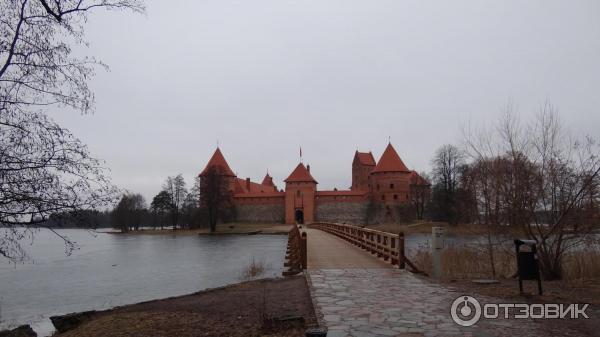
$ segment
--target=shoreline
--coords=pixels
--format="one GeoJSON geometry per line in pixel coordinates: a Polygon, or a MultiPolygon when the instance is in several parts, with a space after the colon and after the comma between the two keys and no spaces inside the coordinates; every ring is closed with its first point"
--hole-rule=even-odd
{"type": "Polygon", "coordinates": [[[194,229],[145,229],[123,232],[115,230],[102,232],[107,234],[126,235],[162,235],[183,236],[202,235],[200,236],[237,235],[287,235],[292,227],[291,225],[277,224],[237,224],[222,225],[218,226],[216,232],[211,233],[208,228],[194,229]]]}
{"type": "Polygon", "coordinates": [[[293,277],[257,279],[203,290],[194,293],[120,306],[105,310],[83,312],[51,317],[57,331],[52,336],[72,337],[87,336],[119,336],[125,334],[163,336],[197,336],[199,330],[208,335],[246,336],[251,335],[296,336],[304,336],[304,332],[307,328],[316,326],[317,322],[307,282],[303,275],[293,277]]]}

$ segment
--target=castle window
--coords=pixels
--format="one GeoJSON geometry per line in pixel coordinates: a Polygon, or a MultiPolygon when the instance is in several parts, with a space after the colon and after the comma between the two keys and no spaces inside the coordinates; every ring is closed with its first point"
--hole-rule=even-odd
{"type": "Polygon", "coordinates": [[[380,185],[378,183],[376,186],[377,191],[378,190],[380,189],[380,185]]]}
{"type": "Polygon", "coordinates": [[[394,200],[397,200],[398,199],[398,195],[396,194],[393,195],[394,200]]]}
{"type": "Polygon", "coordinates": [[[385,200],[385,195],[382,195],[381,198],[383,200],[385,200]]]}
{"type": "Polygon", "coordinates": [[[301,195],[301,193],[298,189],[297,194],[297,196],[300,197],[301,195]]]}
{"type": "Polygon", "coordinates": [[[406,200],[410,199],[409,198],[409,195],[407,193],[406,195],[406,200]]]}
{"type": "Polygon", "coordinates": [[[394,184],[392,182],[390,185],[390,189],[393,189],[394,188],[394,184]]]}

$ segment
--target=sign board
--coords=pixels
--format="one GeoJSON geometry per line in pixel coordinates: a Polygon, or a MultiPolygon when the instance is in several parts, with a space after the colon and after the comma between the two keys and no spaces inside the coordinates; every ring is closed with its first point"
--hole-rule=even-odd
{"type": "Polygon", "coordinates": [[[444,247],[445,242],[446,230],[444,227],[432,227],[432,248],[435,249],[443,249],[444,247]]]}
{"type": "Polygon", "coordinates": [[[432,247],[431,245],[432,250],[433,268],[433,276],[437,278],[441,277],[442,270],[441,259],[441,252],[444,247],[444,245],[446,230],[444,227],[432,227],[432,238],[431,236],[432,243],[432,247]]]}

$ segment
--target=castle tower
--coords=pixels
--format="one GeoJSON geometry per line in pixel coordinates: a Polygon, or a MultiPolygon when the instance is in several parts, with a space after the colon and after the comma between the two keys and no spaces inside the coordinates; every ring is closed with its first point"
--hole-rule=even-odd
{"type": "Polygon", "coordinates": [[[316,188],[317,182],[311,175],[308,168],[300,162],[287,179],[284,180],[286,184],[285,191],[285,224],[304,223],[310,223],[314,221],[316,188]]]}
{"type": "Polygon", "coordinates": [[[264,178],[261,184],[262,185],[267,187],[271,187],[274,191],[277,191],[277,187],[276,186],[273,182],[273,178],[267,173],[264,178]]]}
{"type": "Polygon", "coordinates": [[[371,152],[360,152],[356,151],[352,164],[352,182],[351,191],[369,191],[369,176],[375,167],[376,163],[374,158],[371,152]]]}
{"type": "MultiPolygon", "coordinates": [[[[224,177],[228,186],[229,191],[234,192],[235,190],[236,176],[229,166],[222,153],[218,146],[211,158],[204,169],[199,175],[200,179],[200,184],[202,184],[204,180],[209,173],[211,169],[215,170],[217,174],[224,177]]],[[[201,205],[203,200],[200,200],[201,205]]]]}
{"type": "Polygon", "coordinates": [[[371,195],[374,201],[380,203],[388,205],[393,204],[408,203],[409,201],[411,172],[406,166],[400,158],[393,146],[389,143],[374,169],[371,173],[369,182],[371,195]]]}
{"type": "Polygon", "coordinates": [[[232,177],[236,176],[230,168],[221,151],[220,148],[217,147],[211,158],[204,169],[198,176],[203,176],[207,174],[210,168],[215,168],[221,174],[225,176],[232,177]]]}

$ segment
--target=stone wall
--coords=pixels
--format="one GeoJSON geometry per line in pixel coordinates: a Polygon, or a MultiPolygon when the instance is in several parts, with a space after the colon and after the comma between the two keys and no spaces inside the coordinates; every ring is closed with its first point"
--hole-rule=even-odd
{"type": "Polygon", "coordinates": [[[410,223],[415,217],[416,212],[412,206],[408,204],[402,203],[388,205],[384,205],[379,203],[371,203],[367,209],[367,224],[369,225],[385,223],[410,223]]]}
{"type": "Polygon", "coordinates": [[[285,214],[284,203],[279,203],[275,204],[236,204],[236,221],[241,222],[264,223],[283,223],[285,214]]]}
{"type": "Polygon", "coordinates": [[[366,220],[367,214],[368,201],[353,202],[325,202],[317,203],[315,221],[332,222],[336,222],[352,224],[364,224],[366,220]]]}

